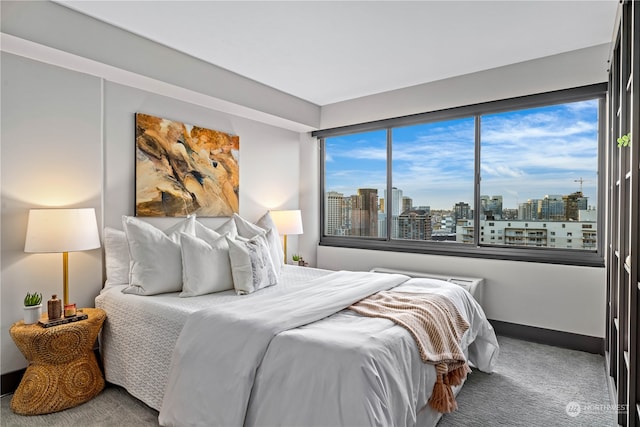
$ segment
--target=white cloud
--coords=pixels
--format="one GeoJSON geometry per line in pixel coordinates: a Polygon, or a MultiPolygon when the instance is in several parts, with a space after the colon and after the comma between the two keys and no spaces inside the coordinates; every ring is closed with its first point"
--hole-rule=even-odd
{"type": "MultiPolygon", "coordinates": [[[[503,195],[506,207],[513,207],[529,198],[540,198],[547,194],[566,194],[579,190],[579,184],[573,181],[582,177],[593,182],[583,187],[585,194],[589,191],[590,204],[595,204],[595,186],[597,179],[597,124],[592,119],[597,101],[588,101],[541,109],[487,116],[482,120],[481,173],[481,190],[482,194],[503,195]]],[[[456,201],[472,202],[475,158],[473,120],[465,120],[416,126],[413,135],[407,127],[393,132],[393,186],[403,189],[404,195],[414,199],[414,204],[431,205],[434,209],[451,208],[456,201]]],[[[381,189],[385,188],[384,174],[386,155],[385,144],[378,139],[373,148],[366,148],[372,144],[361,139],[353,143],[332,146],[328,154],[333,162],[354,159],[353,165],[370,166],[381,162],[380,170],[372,173],[361,167],[354,168],[349,175],[351,188],[371,187],[376,181],[381,189]]],[[[334,182],[345,184],[343,176],[334,182]]]]}

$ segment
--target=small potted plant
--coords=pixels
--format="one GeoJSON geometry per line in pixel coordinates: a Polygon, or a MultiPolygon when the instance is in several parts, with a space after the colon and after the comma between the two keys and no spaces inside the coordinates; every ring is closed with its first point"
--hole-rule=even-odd
{"type": "Polygon", "coordinates": [[[296,254],[292,256],[292,260],[298,264],[300,266],[306,266],[309,264],[307,263],[306,263],[301,255],[296,254]]]}
{"type": "Polygon", "coordinates": [[[42,294],[37,292],[31,293],[28,292],[24,299],[24,324],[33,324],[38,322],[41,316],[42,310],[42,294]]]}

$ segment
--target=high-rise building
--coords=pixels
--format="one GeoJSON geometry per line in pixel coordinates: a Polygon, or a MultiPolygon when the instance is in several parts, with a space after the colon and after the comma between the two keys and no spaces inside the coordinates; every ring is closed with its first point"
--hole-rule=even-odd
{"type": "Polygon", "coordinates": [[[398,239],[415,240],[431,240],[432,229],[431,224],[431,217],[427,214],[425,210],[415,210],[411,209],[404,212],[398,216],[398,239]]]}
{"type": "Polygon", "coordinates": [[[485,213],[488,208],[488,206],[490,198],[488,195],[481,195],[480,198],[480,218],[483,219],[485,218],[485,213]]]}
{"type": "Polygon", "coordinates": [[[537,218],[541,220],[546,220],[561,221],[565,219],[564,210],[564,203],[562,195],[545,195],[544,198],[538,201],[538,214],[537,218]]]}
{"type": "Polygon", "coordinates": [[[346,236],[351,235],[351,216],[352,204],[351,197],[345,196],[342,201],[341,216],[341,225],[337,232],[339,235],[346,236]]]}
{"type": "Polygon", "coordinates": [[[564,205],[565,220],[579,220],[579,210],[587,210],[588,204],[588,198],[584,197],[582,192],[579,191],[562,197],[564,205]]]}
{"type": "Polygon", "coordinates": [[[456,221],[460,219],[472,219],[471,210],[471,208],[469,204],[464,202],[460,202],[456,203],[453,210],[454,210],[454,218],[456,221]]]}
{"type": "Polygon", "coordinates": [[[326,193],[326,202],[325,204],[326,208],[325,233],[328,235],[338,235],[341,234],[335,231],[339,230],[343,224],[342,217],[343,201],[344,197],[343,193],[332,191],[326,193]]]}
{"type": "Polygon", "coordinates": [[[391,230],[391,237],[396,238],[398,235],[398,217],[402,211],[401,210],[402,204],[403,194],[402,190],[395,187],[393,187],[392,190],[391,198],[389,198],[386,190],[384,191],[385,197],[384,196],[386,209],[385,213],[391,216],[392,229],[391,230]]]}
{"type": "Polygon", "coordinates": [[[386,238],[387,234],[386,214],[380,211],[378,213],[378,237],[382,238],[386,238]]]}
{"type": "Polygon", "coordinates": [[[538,220],[538,203],[539,199],[530,199],[524,203],[520,203],[518,206],[518,220],[538,220]]]}
{"type": "Polygon", "coordinates": [[[488,197],[490,196],[484,195],[480,197],[481,207],[481,219],[500,219],[502,216],[502,209],[503,199],[501,195],[488,197]]]}
{"type": "Polygon", "coordinates": [[[378,202],[377,189],[363,188],[358,190],[358,194],[351,196],[351,235],[355,236],[378,237],[378,202]]]}
{"type": "Polygon", "coordinates": [[[404,212],[412,209],[413,202],[412,198],[405,196],[403,196],[402,199],[402,207],[400,213],[402,213],[404,212]]]}

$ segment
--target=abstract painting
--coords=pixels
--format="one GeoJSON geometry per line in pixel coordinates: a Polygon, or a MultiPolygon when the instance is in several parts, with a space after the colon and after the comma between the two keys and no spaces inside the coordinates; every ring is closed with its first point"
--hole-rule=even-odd
{"type": "Polygon", "coordinates": [[[202,217],[227,217],[239,212],[238,206],[239,182],[239,136],[136,112],[135,118],[136,174],[135,216],[150,217],[182,217],[192,214],[202,217]]]}

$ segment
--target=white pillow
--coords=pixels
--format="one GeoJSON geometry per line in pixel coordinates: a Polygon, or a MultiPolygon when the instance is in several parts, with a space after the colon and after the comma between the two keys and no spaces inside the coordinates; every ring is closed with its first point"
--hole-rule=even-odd
{"type": "Polygon", "coordinates": [[[234,212],[233,216],[239,236],[250,239],[258,235],[263,234],[266,236],[272,261],[277,275],[280,275],[281,269],[284,262],[284,254],[280,242],[277,229],[268,212],[259,221],[266,225],[267,221],[271,223],[273,227],[267,227],[263,228],[246,220],[234,212]],[[265,233],[270,230],[274,231],[269,234],[265,233]],[[268,218],[264,219],[266,215],[268,218]]]}
{"type": "Polygon", "coordinates": [[[285,264],[284,255],[285,257],[283,246],[280,241],[279,234],[277,227],[270,214],[268,210],[256,223],[256,225],[266,230],[272,229],[273,231],[274,242],[270,242],[270,245],[273,245],[277,250],[277,257],[273,259],[274,265],[277,269],[285,264]]]}
{"type": "Polygon", "coordinates": [[[123,216],[123,227],[128,241],[130,260],[129,286],[121,292],[142,295],[152,295],[169,292],[176,292],[182,290],[182,259],[179,241],[181,231],[195,236],[195,216],[190,216],[163,232],[152,225],[135,217],[123,216]]]}
{"type": "Polygon", "coordinates": [[[103,241],[105,252],[105,258],[106,276],[105,287],[128,284],[129,282],[129,276],[130,260],[127,240],[125,232],[111,227],[105,227],[103,235],[103,241]]]}
{"type": "Polygon", "coordinates": [[[234,288],[229,254],[229,247],[225,235],[212,239],[206,238],[202,239],[185,233],[180,234],[182,258],[183,287],[179,297],[191,297],[229,290],[234,288]]]}
{"type": "Polygon", "coordinates": [[[238,231],[236,225],[236,223],[233,218],[231,218],[214,230],[221,235],[228,234],[230,238],[234,238],[238,236],[238,231]]]}
{"type": "Polygon", "coordinates": [[[195,236],[206,241],[212,241],[220,237],[226,233],[220,233],[207,227],[200,223],[201,222],[195,221],[195,236]]]}
{"type": "MultiPolygon", "coordinates": [[[[248,294],[269,286],[276,285],[278,280],[276,272],[272,262],[270,252],[265,235],[260,234],[248,240],[242,239],[233,239],[226,237],[229,247],[229,251],[234,287],[238,295],[248,294]]],[[[274,233],[270,229],[267,233],[274,233]]]]}

